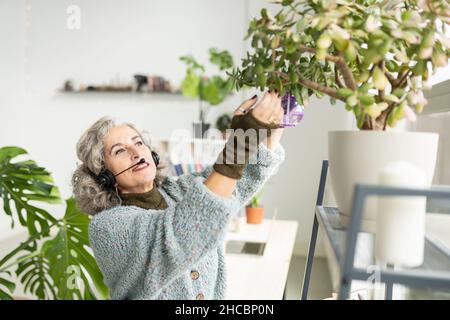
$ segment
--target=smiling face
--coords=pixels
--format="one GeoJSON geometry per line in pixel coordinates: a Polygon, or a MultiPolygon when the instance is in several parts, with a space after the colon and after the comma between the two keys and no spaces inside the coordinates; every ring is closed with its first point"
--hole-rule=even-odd
{"type": "Polygon", "coordinates": [[[111,128],[103,141],[104,151],[105,167],[115,175],[136,163],[142,158],[146,159],[144,163],[124,172],[116,177],[117,186],[121,193],[141,193],[146,192],[152,189],[156,173],[156,168],[152,158],[150,149],[144,143],[140,135],[132,128],[127,125],[118,125],[111,128]]]}

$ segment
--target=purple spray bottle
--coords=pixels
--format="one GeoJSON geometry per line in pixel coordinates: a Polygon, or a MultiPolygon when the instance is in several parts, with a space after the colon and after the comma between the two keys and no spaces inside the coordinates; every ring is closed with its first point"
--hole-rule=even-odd
{"type": "Polygon", "coordinates": [[[284,110],[284,113],[282,125],[284,127],[294,127],[303,119],[304,113],[304,107],[299,104],[294,96],[287,92],[286,92],[281,101],[282,106],[284,110]]]}

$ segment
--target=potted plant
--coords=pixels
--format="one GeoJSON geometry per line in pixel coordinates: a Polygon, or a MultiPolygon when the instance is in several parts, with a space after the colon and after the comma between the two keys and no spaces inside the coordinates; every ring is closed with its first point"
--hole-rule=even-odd
{"type": "MultiPolygon", "coordinates": [[[[431,184],[436,160],[438,134],[411,132],[395,132],[389,129],[405,118],[413,122],[427,103],[422,91],[430,88],[428,81],[430,73],[448,64],[450,40],[445,34],[450,20],[450,7],[447,1],[351,0],[279,0],[280,10],[274,17],[266,8],[261,10],[261,16],[250,21],[247,38],[251,40],[252,49],[242,61],[242,66],[229,73],[238,89],[244,86],[275,89],[283,95],[287,92],[295,96],[298,102],[306,106],[311,96],[321,97],[328,96],[332,105],[339,100],[348,111],[354,114],[359,131],[329,132],[329,159],[331,176],[337,203],[345,221],[348,217],[355,183],[376,183],[379,170],[392,161],[407,160],[426,171],[428,185],[431,184]]],[[[374,231],[374,203],[369,200],[364,216],[363,229],[374,231]]]]}
{"type": "Polygon", "coordinates": [[[226,139],[226,130],[229,129],[230,129],[232,117],[227,113],[223,113],[216,121],[216,125],[215,123],[217,129],[222,132],[223,138],[226,139]]]}
{"type": "Polygon", "coordinates": [[[260,204],[262,191],[261,193],[261,191],[254,196],[253,196],[250,202],[249,203],[246,207],[246,217],[247,223],[252,224],[259,224],[263,221],[264,213],[264,208],[265,207],[260,204]]]}
{"type": "MultiPolygon", "coordinates": [[[[204,66],[198,63],[196,59],[190,55],[179,57],[187,66],[186,75],[182,83],[181,89],[184,96],[198,99],[199,105],[199,122],[193,124],[194,130],[194,137],[201,138],[205,132],[209,129],[210,125],[206,120],[210,106],[218,105],[223,102],[232,90],[232,83],[229,78],[224,75],[206,75],[206,71],[204,66]]],[[[228,51],[219,51],[215,48],[209,49],[209,61],[218,67],[221,72],[229,71],[233,66],[233,61],[232,57],[228,51]]]]}
{"type": "Polygon", "coordinates": [[[44,203],[55,204],[62,202],[57,188],[54,184],[50,173],[30,159],[17,159],[27,154],[25,150],[17,147],[1,147],[0,152],[0,196],[3,200],[3,213],[11,217],[11,228],[16,227],[16,222],[28,231],[28,238],[4,257],[0,257],[0,300],[19,298],[13,295],[16,285],[12,280],[13,272],[24,287],[24,292],[40,299],[95,299],[108,297],[108,289],[103,282],[103,277],[92,254],[89,249],[88,232],[89,217],[77,209],[73,199],[66,200],[66,212],[62,218],[57,218],[36,205],[44,203]]]}

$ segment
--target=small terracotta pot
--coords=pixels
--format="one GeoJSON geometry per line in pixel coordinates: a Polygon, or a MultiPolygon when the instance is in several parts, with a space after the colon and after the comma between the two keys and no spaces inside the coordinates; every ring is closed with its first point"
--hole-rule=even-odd
{"type": "Polygon", "coordinates": [[[264,215],[264,207],[246,207],[246,213],[247,223],[252,224],[259,224],[262,222],[264,215]]]}

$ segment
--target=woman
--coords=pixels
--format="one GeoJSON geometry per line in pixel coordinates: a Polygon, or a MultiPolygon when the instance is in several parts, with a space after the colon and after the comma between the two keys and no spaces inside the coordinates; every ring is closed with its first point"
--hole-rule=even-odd
{"type": "Polygon", "coordinates": [[[246,101],[235,111],[232,126],[234,133],[225,146],[222,156],[232,157],[233,161],[222,161],[218,159],[214,165],[206,168],[203,172],[181,176],[177,179],[161,177],[148,141],[133,125],[117,125],[110,119],[102,118],[83,134],[77,145],[77,154],[82,163],[75,172],[73,178],[74,195],[80,209],[93,216],[89,229],[90,243],[99,266],[102,271],[112,299],[224,299],[226,290],[226,280],[223,243],[229,217],[247,203],[284,160],[284,149],[279,143],[283,130],[280,126],[283,114],[280,98],[276,92],[268,92],[257,105],[256,96],[246,101]],[[259,132],[256,145],[239,142],[238,132],[251,132],[259,132]],[[123,171],[107,187],[99,177],[107,169],[113,176],[123,171]],[[234,160],[240,150],[246,154],[244,164],[234,160]],[[138,165],[140,158],[145,160],[138,165]]]}

